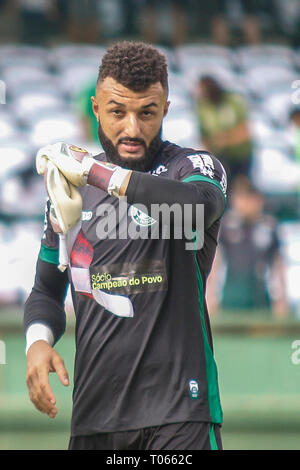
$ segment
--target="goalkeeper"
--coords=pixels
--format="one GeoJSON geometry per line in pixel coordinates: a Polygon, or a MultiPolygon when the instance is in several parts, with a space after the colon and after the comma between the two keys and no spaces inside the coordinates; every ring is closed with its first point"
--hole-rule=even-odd
{"type": "Polygon", "coordinates": [[[25,305],[24,324],[26,338],[27,372],[26,378],[30,398],[37,409],[54,419],[57,413],[56,400],[48,380],[49,372],[55,371],[64,385],[70,384],[62,357],[53,349],[65,330],[64,298],[70,282],[76,318],[76,350],[70,449],[132,450],[173,450],[222,449],[220,427],[222,422],[217,373],[205,296],[206,281],[214,259],[220,222],[225,207],[226,177],[223,167],[216,158],[207,152],[181,147],[161,139],[162,122],[168,111],[168,75],[165,57],[153,47],[145,44],[123,41],[112,46],[103,57],[92,105],[98,124],[98,136],[105,153],[92,157],[85,151],[64,143],[50,145],[40,150],[37,156],[37,171],[44,175],[49,197],[47,204],[45,230],[37,263],[35,283],[25,305]],[[168,223],[162,215],[152,216],[151,208],[161,206],[181,209],[171,214],[168,223]],[[199,233],[193,243],[187,244],[188,235],[177,236],[178,230],[188,226],[199,233]],[[199,228],[198,217],[200,208],[204,208],[204,226],[199,228]],[[120,219],[115,219],[113,211],[125,204],[126,210],[118,212],[120,219]],[[124,225],[129,229],[124,236],[124,225]]]}

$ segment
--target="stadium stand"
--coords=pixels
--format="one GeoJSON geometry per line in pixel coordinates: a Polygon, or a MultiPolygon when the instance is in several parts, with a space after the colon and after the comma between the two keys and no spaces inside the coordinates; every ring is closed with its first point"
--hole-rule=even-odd
{"type": "MultiPolygon", "coordinates": [[[[241,94],[249,106],[248,123],[254,145],[251,179],[264,195],[268,211],[278,217],[281,251],[286,267],[286,285],[291,314],[286,320],[271,319],[268,312],[250,311],[245,315],[228,312],[212,318],[212,325],[216,340],[214,345],[220,376],[220,386],[224,411],[224,448],[299,448],[299,419],[296,411],[299,407],[299,376],[295,362],[291,362],[293,342],[300,335],[300,294],[299,287],[300,265],[300,167],[295,150],[299,135],[289,120],[290,111],[300,104],[300,70],[299,9],[298,0],[259,0],[260,5],[274,5],[269,12],[260,12],[259,20],[264,43],[252,45],[244,43],[242,18],[235,6],[240,0],[228,0],[231,43],[229,47],[211,43],[211,23],[205,15],[211,3],[198,0],[186,0],[189,20],[188,43],[174,48],[167,39],[170,29],[167,10],[158,25],[164,42],[156,46],[166,55],[169,67],[171,107],[163,125],[163,137],[184,146],[202,148],[201,133],[196,117],[195,100],[195,86],[200,76],[211,74],[228,90],[241,94]],[[275,25],[275,5],[281,6],[275,25]]],[[[33,410],[28,398],[25,380],[25,363],[22,312],[24,301],[31,289],[35,272],[35,263],[43,230],[44,210],[46,196],[42,178],[35,172],[35,153],[41,145],[59,140],[69,141],[87,149],[94,155],[101,151],[101,145],[87,138],[76,104],[78,93],[97,79],[98,65],[105,50],[105,41],[114,39],[122,32],[126,38],[131,35],[124,28],[124,19],[128,17],[134,35],[141,26],[139,6],[143,5],[143,0],[98,0],[101,4],[99,45],[70,42],[66,12],[62,13],[57,24],[50,26],[48,41],[43,41],[35,34],[35,45],[21,43],[23,30],[12,2],[0,0],[0,79],[5,86],[0,97],[0,255],[2,270],[0,289],[0,346],[5,339],[7,366],[0,364],[0,449],[67,448],[72,390],[64,388],[51,376],[60,407],[58,418],[52,422],[33,410]],[[5,3],[12,9],[7,12],[2,9],[5,3]]],[[[57,348],[73,373],[74,337],[71,299],[68,293],[66,308],[68,319],[66,335],[57,348]]],[[[60,6],[73,3],[60,0],[60,6]]]]}
{"type": "MultiPolygon", "coordinates": [[[[227,89],[242,94],[250,106],[249,125],[254,143],[254,151],[251,175],[258,187],[263,190],[270,199],[270,206],[279,212],[285,197],[298,201],[297,197],[299,176],[299,167],[293,154],[293,136],[290,129],[289,113],[293,105],[291,100],[292,84],[297,78],[300,67],[300,51],[281,44],[248,45],[232,48],[205,43],[184,44],[174,49],[161,45],[157,46],[166,54],[170,70],[170,111],[164,122],[163,137],[181,144],[201,148],[201,136],[195,117],[194,91],[196,82],[203,74],[214,76],[227,89]]],[[[34,156],[37,148],[47,143],[62,140],[78,143],[83,143],[95,153],[102,149],[94,142],[86,141],[80,118],[76,113],[74,102],[78,93],[89,82],[96,81],[98,65],[104,52],[104,47],[85,44],[66,43],[51,47],[11,44],[0,46],[0,72],[7,88],[7,101],[0,113],[0,143],[2,159],[0,174],[1,179],[0,206],[3,217],[17,217],[19,212],[16,201],[22,200],[22,211],[28,218],[42,216],[43,206],[40,179],[34,173],[34,156]]],[[[288,228],[293,233],[293,222],[288,228]]],[[[293,207],[294,216],[299,207],[293,207]]],[[[296,237],[299,229],[295,226],[296,237]]]]}

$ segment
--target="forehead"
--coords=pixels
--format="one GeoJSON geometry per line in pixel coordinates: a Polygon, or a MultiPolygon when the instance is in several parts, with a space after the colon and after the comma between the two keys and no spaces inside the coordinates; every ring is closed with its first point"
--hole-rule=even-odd
{"type": "Polygon", "coordinates": [[[134,103],[144,105],[148,104],[149,101],[154,102],[158,104],[166,99],[166,94],[160,82],[151,85],[145,90],[136,92],[124,86],[111,77],[107,77],[104,81],[100,82],[97,86],[96,91],[96,99],[104,104],[109,104],[112,100],[120,103],[127,104],[134,103]]]}

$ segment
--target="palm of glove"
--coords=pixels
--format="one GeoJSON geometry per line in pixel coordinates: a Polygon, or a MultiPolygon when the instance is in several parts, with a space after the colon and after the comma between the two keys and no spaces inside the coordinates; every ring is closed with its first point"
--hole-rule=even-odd
{"type": "Polygon", "coordinates": [[[82,208],[82,198],[77,188],[65,178],[54,164],[49,160],[45,172],[45,181],[46,189],[50,199],[51,203],[50,221],[55,232],[66,234],[70,229],[74,227],[81,218],[82,208]]]}
{"type": "Polygon", "coordinates": [[[82,206],[82,199],[77,187],[85,184],[83,176],[82,160],[89,155],[87,151],[71,145],[66,144],[62,142],[42,147],[38,152],[36,158],[36,166],[38,174],[44,175],[46,189],[50,199],[52,208],[51,217],[51,222],[56,232],[65,234],[73,227],[74,227],[81,218],[82,206]]]}

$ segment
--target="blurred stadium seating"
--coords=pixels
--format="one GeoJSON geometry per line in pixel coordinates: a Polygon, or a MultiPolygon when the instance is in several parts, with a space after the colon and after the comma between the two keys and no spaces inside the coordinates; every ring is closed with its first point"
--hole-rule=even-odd
{"type": "MultiPolygon", "coordinates": [[[[225,449],[293,449],[299,449],[299,373],[291,358],[293,341],[300,335],[300,292],[299,288],[300,266],[300,165],[295,156],[296,134],[289,121],[290,110],[297,104],[292,98],[296,89],[293,84],[300,90],[300,49],[292,41],[293,34],[299,36],[297,20],[298,0],[274,0],[273,5],[280,4],[284,24],[276,42],[270,34],[270,41],[255,45],[241,45],[242,37],[237,35],[232,47],[213,44],[206,35],[211,25],[205,23],[207,3],[195,0],[189,12],[191,27],[198,33],[189,37],[191,42],[171,49],[166,43],[156,45],[166,56],[169,67],[170,96],[171,106],[163,127],[163,138],[188,147],[201,148],[201,130],[196,116],[195,85],[202,75],[212,75],[227,89],[241,94],[247,101],[249,109],[248,122],[254,144],[251,178],[265,195],[268,210],[280,219],[279,233],[282,254],[286,265],[287,293],[292,315],[285,319],[271,318],[270,312],[225,312],[212,318],[215,355],[220,375],[220,389],[224,413],[223,440],[225,449]]],[[[76,105],[77,94],[97,79],[99,65],[105,50],[102,39],[111,39],[121,32],[124,22],[122,4],[133,5],[142,4],[141,0],[101,0],[101,46],[68,42],[68,34],[62,34],[57,24],[48,46],[6,42],[10,29],[17,28],[16,38],[20,41],[20,25],[13,11],[10,17],[0,13],[0,37],[6,44],[0,44],[0,78],[5,84],[6,103],[0,105],[0,255],[2,265],[0,288],[0,340],[5,340],[8,366],[0,366],[0,449],[65,449],[68,443],[72,396],[72,389],[62,387],[54,373],[50,380],[58,400],[58,418],[51,420],[35,410],[28,398],[25,380],[25,362],[22,317],[23,304],[33,284],[36,260],[42,234],[46,195],[42,178],[35,172],[35,157],[37,149],[44,144],[64,140],[86,148],[94,155],[101,151],[101,145],[88,138],[76,105]]],[[[72,379],[74,356],[74,322],[71,298],[68,292],[66,310],[68,315],[67,332],[56,348],[64,359],[72,379]]],[[[164,39],[171,32],[167,10],[159,24],[164,39]]],[[[264,13],[260,17],[263,33],[272,31],[272,18],[264,13]]],[[[241,17],[236,15],[234,30],[241,29],[241,17]]],[[[229,0],[231,13],[236,14],[236,1],[229,0]]],[[[271,0],[263,0],[259,3],[272,4],[271,0]]],[[[135,23],[141,21],[138,14],[135,23]]]]}
{"type": "MultiPolygon", "coordinates": [[[[199,77],[205,74],[214,76],[228,89],[242,94],[249,104],[249,125],[254,143],[252,177],[269,199],[271,207],[281,214],[281,205],[293,205],[286,210],[287,218],[298,216],[299,167],[293,153],[294,139],[289,122],[289,112],[292,107],[292,84],[300,70],[300,51],[285,45],[268,44],[231,48],[204,43],[182,45],[174,49],[159,45],[160,50],[165,53],[169,64],[171,108],[163,126],[163,137],[184,146],[201,148],[201,136],[195,114],[194,90],[199,77]]],[[[0,75],[6,86],[6,104],[0,107],[0,145],[1,153],[0,178],[1,182],[0,199],[1,219],[18,225],[20,217],[30,220],[42,217],[45,197],[41,179],[35,174],[34,157],[37,149],[46,143],[64,140],[86,146],[94,155],[102,148],[95,143],[87,140],[81,121],[74,105],[75,98],[84,86],[97,78],[98,67],[105,48],[101,46],[68,43],[50,47],[10,44],[0,46],[0,75]]],[[[288,232],[293,234],[291,243],[297,260],[299,245],[293,239],[300,240],[299,227],[290,220],[288,232]]],[[[291,266],[289,277],[289,292],[293,292],[295,266],[293,257],[286,257],[291,266]]],[[[34,229],[32,234],[38,245],[40,233],[34,229]]],[[[1,238],[1,248],[6,247],[5,237],[1,238]]],[[[291,303],[295,305],[295,294],[291,293],[291,303]]],[[[288,242],[283,235],[285,250],[288,242]]],[[[33,263],[27,263],[29,270],[33,263]]],[[[282,224],[286,221],[283,213],[282,224]]]]}

